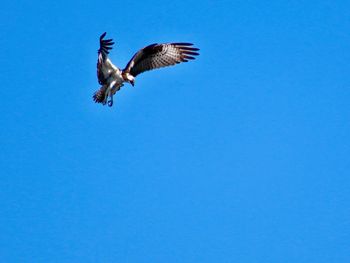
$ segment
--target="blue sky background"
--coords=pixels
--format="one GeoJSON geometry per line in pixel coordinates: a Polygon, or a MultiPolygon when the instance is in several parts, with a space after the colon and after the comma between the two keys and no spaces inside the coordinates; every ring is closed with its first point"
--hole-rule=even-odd
{"type": "Polygon", "coordinates": [[[203,263],[222,262],[299,262],[350,262],[350,105],[350,33],[350,5],[349,1],[172,1],[15,1],[3,2],[0,14],[1,115],[0,120],[0,262],[199,262],[203,263]],[[135,88],[127,84],[115,97],[115,105],[110,108],[93,103],[91,96],[98,87],[96,76],[96,64],[99,35],[105,31],[117,42],[110,56],[116,65],[123,67],[138,49],[154,42],[189,41],[199,46],[201,55],[193,62],[143,74],[137,77],[135,88]]]}

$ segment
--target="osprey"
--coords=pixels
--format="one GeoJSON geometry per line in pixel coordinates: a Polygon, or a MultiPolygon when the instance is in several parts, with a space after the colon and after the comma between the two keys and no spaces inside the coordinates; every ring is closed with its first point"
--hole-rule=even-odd
{"type": "Polygon", "coordinates": [[[108,106],[113,106],[113,95],[122,88],[124,81],[134,86],[136,76],[146,71],[177,64],[181,62],[186,62],[195,58],[194,56],[199,55],[198,48],[194,48],[192,43],[176,43],[154,44],[149,45],[137,52],[131,59],[123,70],[120,69],[113,64],[109,58],[108,55],[114,43],[112,39],[104,39],[106,32],[100,36],[100,47],[98,51],[97,72],[98,81],[101,86],[99,90],[94,93],[93,98],[96,103],[101,103],[104,105],[108,102],[108,106]]]}

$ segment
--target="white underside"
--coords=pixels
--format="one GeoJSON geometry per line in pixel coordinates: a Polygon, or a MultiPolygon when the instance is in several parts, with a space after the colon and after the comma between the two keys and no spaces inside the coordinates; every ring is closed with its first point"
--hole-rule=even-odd
{"type": "Polygon", "coordinates": [[[106,90],[105,97],[105,101],[110,97],[112,98],[114,94],[118,91],[123,84],[124,81],[122,77],[121,70],[117,67],[107,58],[105,62],[103,67],[101,69],[103,73],[105,76],[109,76],[107,79],[107,83],[104,85],[108,86],[106,90]]]}

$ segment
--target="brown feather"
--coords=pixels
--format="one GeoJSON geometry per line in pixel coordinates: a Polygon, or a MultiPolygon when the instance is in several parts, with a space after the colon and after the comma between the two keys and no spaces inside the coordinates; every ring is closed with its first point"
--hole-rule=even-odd
{"type": "Polygon", "coordinates": [[[102,86],[99,90],[95,92],[93,96],[93,101],[94,99],[95,103],[103,103],[105,98],[105,91],[106,93],[107,86],[102,86]]]}
{"type": "Polygon", "coordinates": [[[194,55],[195,56],[199,55],[199,53],[194,51],[199,51],[199,48],[194,48],[192,43],[170,43],[166,44],[152,44],[142,49],[135,54],[129,62],[123,71],[129,73],[135,77],[140,74],[146,71],[177,64],[181,62],[186,62],[189,60],[195,59],[194,55]]]}

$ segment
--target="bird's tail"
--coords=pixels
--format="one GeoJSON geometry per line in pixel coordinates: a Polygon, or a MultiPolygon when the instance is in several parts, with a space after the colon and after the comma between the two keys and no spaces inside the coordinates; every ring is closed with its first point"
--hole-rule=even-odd
{"type": "Polygon", "coordinates": [[[97,103],[102,103],[104,106],[107,102],[109,96],[110,100],[108,101],[108,105],[111,106],[113,105],[113,97],[117,91],[119,91],[123,84],[119,84],[121,85],[115,86],[111,89],[108,89],[107,85],[102,86],[100,89],[95,92],[93,96],[93,100],[97,103]]]}
{"type": "Polygon", "coordinates": [[[93,101],[94,99],[95,103],[99,103],[106,104],[106,94],[107,86],[102,86],[100,89],[95,92],[93,96],[93,101]]]}

